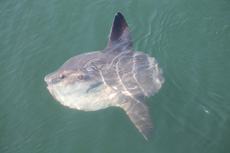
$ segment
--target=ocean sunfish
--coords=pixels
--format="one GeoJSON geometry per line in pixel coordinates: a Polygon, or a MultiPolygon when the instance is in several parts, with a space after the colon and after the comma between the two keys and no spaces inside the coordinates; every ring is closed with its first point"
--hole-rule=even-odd
{"type": "Polygon", "coordinates": [[[107,46],[104,50],[85,53],[75,56],[66,61],[58,70],[45,76],[45,80],[48,85],[47,87],[53,97],[63,105],[76,109],[86,111],[94,111],[106,108],[112,106],[119,107],[125,110],[126,113],[145,138],[148,140],[151,136],[153,130],[153,126],[145,97],[150,97],[158,92],[164,82],[164,78],[162,75],[162,70],[158,65],[156,59],[142,52],[138,51],[133,52],[132,49],[133,45],[129,28],[122,14],[118,12],[115,16],[110,33],[109,40],[107,46]]]}

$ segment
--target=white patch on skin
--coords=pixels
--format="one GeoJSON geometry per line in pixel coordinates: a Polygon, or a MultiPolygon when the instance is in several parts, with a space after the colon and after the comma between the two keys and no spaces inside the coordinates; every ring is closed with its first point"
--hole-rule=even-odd
{"type": "Polygon", "coordinates": [[[137,89],[138,87],[139,86],[134,86],[136,87],[131,88],[127,88],[132,90],[133,89],[137,89]]]}
{"type": "Polygon", "coordinates": [[[109,95],[109,100],[113,99],[116,95],[118,93],[113,93],[109,95]]]}
{"type": "Polygon", "coordinates": [[[127,96],[132,96],[132,94],[130,92],[126,91],[122,91],[122,95],[123,94],[127,96]]]}

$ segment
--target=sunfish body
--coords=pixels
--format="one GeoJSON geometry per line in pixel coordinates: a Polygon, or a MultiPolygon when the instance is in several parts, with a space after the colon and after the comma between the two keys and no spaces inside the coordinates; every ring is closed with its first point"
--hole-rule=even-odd
{"type": "Polygon", "coordinates": [[[126,22],[121,13],[116,13],[111,30],[107,47],[103,50],[86,53],[73,57],[68,60],[56,71],[47,75],[44,79],[48,85],[48,89],[54,98],[63,105],[80,110],[89,111],[94,111],[106,108],[111,106],[120,107],[125,110],[130,119],[143,135],[146,139],[150,138],[153,128],[153,126],[148,107],[144,97],[149,97],[157,93],[161,87],[164,81],[162,74],[162,71],[155,59],[142,52],[132,52],[132,43],[130,31],[126,22]]]}

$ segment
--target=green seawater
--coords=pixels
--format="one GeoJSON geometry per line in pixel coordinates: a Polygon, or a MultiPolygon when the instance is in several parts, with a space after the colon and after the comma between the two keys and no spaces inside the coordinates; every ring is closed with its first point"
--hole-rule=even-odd
{"type": "Polygon", "coordinates": [[[230,153],[230,147],[230,24],[230,0],[132,0],[97,0],[93,1],[87,0],[69,0],[65,1],[57,0],[0,0],[0,153],[7,153],[230,153]],[[157,59],[159,65],[163,70],[165,81],[159,93],[147,100],[150,109],[154,127],[152,138],[147,142],[122,109],[116,108],[110,108],[93,112],[86,112],[67,108],[55,101],[46,88],[44,76],[60,67],[70,57],[87,52],[104,49],[107,44],[108,38],[114,15],[119,11],[123,14],[130,28],[134,45],[133,51],[142,51],[157,59]]]}

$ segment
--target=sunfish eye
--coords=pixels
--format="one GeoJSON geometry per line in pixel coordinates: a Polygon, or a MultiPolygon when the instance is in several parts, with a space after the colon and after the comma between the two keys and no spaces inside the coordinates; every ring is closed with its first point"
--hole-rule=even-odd
{"type": "Polygon", "coordinates": [[[61,76],[60,74],[60,79],[66,78],[65,77],[65,75],[63,73],[61,76]]]}
{"type": "Polygon", "coordinates": [[[81,80],[83,79],[83,75],[78,75],[78,79],[81,80]]]}

